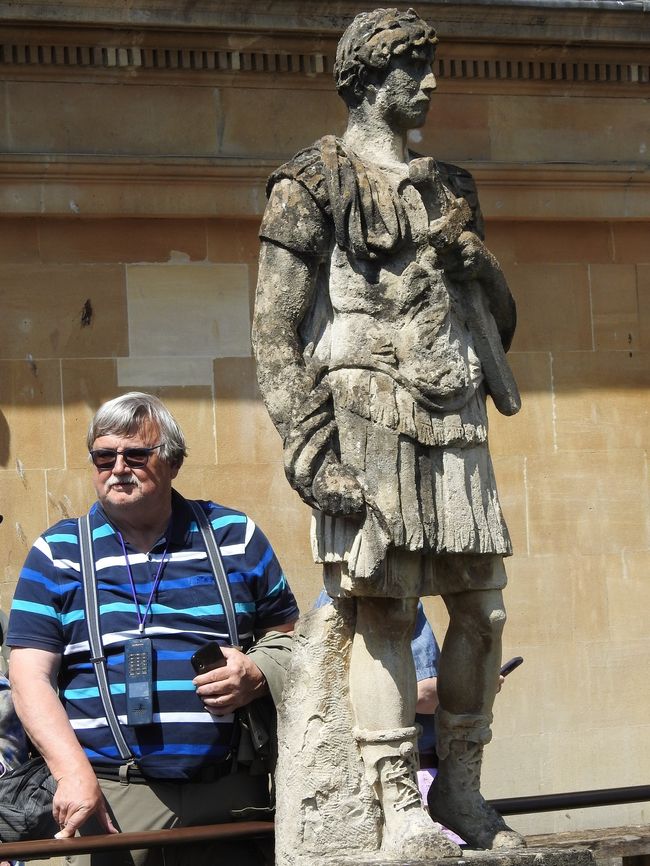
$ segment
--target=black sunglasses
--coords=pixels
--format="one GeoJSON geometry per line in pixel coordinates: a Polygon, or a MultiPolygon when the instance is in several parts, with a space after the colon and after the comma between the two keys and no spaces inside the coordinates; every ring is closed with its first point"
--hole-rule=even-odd
{"type": "Polygon", "coordinates": [[[112,470],[117,461],[118,454],[121,454],[126,465],[131,468],[141,468],[147,465],[149,457],[156,449],[161,448],[163,443],[149,447],[129,447],[119,451],[117,449],[103,448],[89,451],[92,462],[98,470],[112,470]]]}

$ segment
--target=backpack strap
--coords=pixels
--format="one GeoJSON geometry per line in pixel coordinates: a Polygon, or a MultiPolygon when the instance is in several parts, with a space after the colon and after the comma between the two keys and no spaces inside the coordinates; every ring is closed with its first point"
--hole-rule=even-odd
{"type": "Polygon", "coordinates": [[[208,557],[222,601],[231,645],[235,647],[240,648],[237,620],[229,584],[219,549],[215,539],[212,527],[204,511],[196,501],[187,500],[194,514],[205,545],[208,557]]]}
{"type": "Polygon", "coordinates": [[[99,694],[107,721],[121,758],[126,762],[119,770],[120,779],[126,784],[129,766],[134,764],[135,759],[122,734],[119,721],[112,702],[106,670],[106,664],[101,635],[99,611],[89,515],[87,513],[78,519],[81,557],[81,571],[84,593],[84,602],[91,654],[91,658],[98,684],[99,694]]]}

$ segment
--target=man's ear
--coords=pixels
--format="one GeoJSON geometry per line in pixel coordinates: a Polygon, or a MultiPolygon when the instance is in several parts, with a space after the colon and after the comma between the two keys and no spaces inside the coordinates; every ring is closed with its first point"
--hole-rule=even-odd
{"type": "Polygon", "coordinates": [[[183,464],[182,458],[181,460],[170,466],[171,470],[171,476],[172,480],[176,478],[183,464]]]}

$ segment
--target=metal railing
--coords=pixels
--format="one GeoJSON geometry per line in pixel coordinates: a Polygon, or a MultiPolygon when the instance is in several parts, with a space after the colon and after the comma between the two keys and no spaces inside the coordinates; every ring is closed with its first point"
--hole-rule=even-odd
{"type": "Polygon", "coordinates": [[[552,811],[578,808],[615,805],[625,803],[641,802],[650,801],[650,785],[642,785],[607,789],[598,789],[580,792],[570,792],[554,794],[496,799],[490,801],[491,805],[501,814],[511,815],[552,811]]]}
{"type": "MultiPolygon", "coordinates": [[[[78,854],[111,850],[151,848],[229,839],[260,838],[273,836],[275,824],[271,821],[241,821],[222,824],[180,828],[166,830],[87,836],[68,839],[49,839],[0,844],[0,859],[50,858],[70,854],[78,854]]],[[[501,814],[510,815],[650,801],[650,785],[614,788],[490,800],[491,805],[501,814]]]]}
{"type": "Polygon", "coordinates": [[[50,858],[70,854],[77,854],[125,849],[133,850],[211,841],[272,836],[274,832],[274,825],[272,821],[242,821],[230,823],[180,828],[166,830],[97,835],[64,839],[44,839],[0,844],[0,859],[50,858]]]}

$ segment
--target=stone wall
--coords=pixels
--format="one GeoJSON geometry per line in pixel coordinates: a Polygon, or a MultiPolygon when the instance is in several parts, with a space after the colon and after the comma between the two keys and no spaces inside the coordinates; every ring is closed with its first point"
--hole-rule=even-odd
{"type": "MultiPolygon", "coordinates": [[[[265,177],[280,162],[324,133],[342,131],[345,115],[329,76],[337,34],[357,5],[298,4],[285,0],[276,18],[252,3],[197,4],[184,18],[168,0],[139,1],[120,13],[99,3],[43,5],[29,1],[0,16],[3,124],[0,128],[0,429],[0,603],[7,609],[20,566],[32,540],[48,524],[85,508],[92,500],[83,441],[86,424],[104,398],[135,388],[154,391],[169,403],[189,436],[190,456],[177,482],[186,495],[215,498],[248,511],[270,536],[303,607],[317,595],[320,580],[308,546],[309,513],[283,479],[279,441],[258,398],[248,337],[265,177]]],[[[511,561],[505,653],[527,658],[498,697],[494,742],[488,750],[484,789],[489,798],[645,784],[650,773],[647,684],[650,541],[648,466],[650,351],[650,262],[647,152],[650,84],[647,14],[509,11],[429,1],[417,8],[440,27],[439,86],[426,129],[412,137],[415,149],[463,164],[475,173],[487,222],[488,243],[504,267],[518,304],[520,321],[511,356],[525,405],[516,419],[492,418],[492,449],[516,553],[511,561]]],[[[528,832],[648,821],[647,804],[517,817],[512,824],[528,832]]],[[[446,621],[438,599],[426,603],[441,639],[446,621]]]]}

